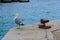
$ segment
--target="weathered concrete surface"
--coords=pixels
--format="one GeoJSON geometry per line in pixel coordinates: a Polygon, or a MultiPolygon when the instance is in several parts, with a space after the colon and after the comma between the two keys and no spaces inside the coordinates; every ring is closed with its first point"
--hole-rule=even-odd
{"type": "Polygon", "coordinates": [[[54,38],[56,38],[56,40],[60,40],[60,30],[56,31],[53,32],[54,38]]]}
{"type": "MultiPolygon", "coordinates": [[[[37,29],[37,30],[30,30],[30,29],[20,29],[19,31],[18,29],[14,29],[14,30],[13,29],[11,30],[6,34],[6,36],[4,37],[3,40],[47,40],[47,39],[50,39],[48,38],[49,35],[47,35],[48,33],[45,33],[48,32],[48,31],[45,30],[39,30],[37,29]]],[[[53,38],[51,38],[51,40],[53,40],[53,38]]],[[[49,33],[51,33],[49,32],[49,33]]]]}
{"type": "Polygon", "coordinates": [[[21,26],[21,29],[16,29],[16,27],[9,30],[9,31],[4,37],[2,40],[57,40],[55,39],[60,40],[60,34],[59,36],[60,31],[58,30],[57,31],[59,32],[56,32],[56,28],[57,29],[60,29],[60,20],[54,20],[56,21],[52,21],[46,24],[48,25],[52,25],[52,28],[50,29],[40,29],[38,28],[38,24],[34,24],[25,26],[21,26]]]}
{"type": "Polygon", "coordinates": [[[48,30],[52,31],[53,36],[56,40],[60,40],[60,20],[55,20],[50,22],[47,24],[53,25],[51,29],[48,30]]]}

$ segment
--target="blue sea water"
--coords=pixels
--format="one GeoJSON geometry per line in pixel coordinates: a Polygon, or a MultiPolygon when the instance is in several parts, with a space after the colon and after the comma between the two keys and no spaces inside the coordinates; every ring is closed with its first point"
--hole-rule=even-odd
{"type": "Polygon", "coordinates": [[[14,2],[16,3],[0,3],[0,40],[1,40],[8,31],[9,29],[16,26],[16,24],[15,24],[13,19],[15,18],[11,15],[17,13],[19,14],[19,18],[24,20],[22,22],[26,25],[35,23],[40,22],[38,21],[42,18],[46,18],[50,20],[59,20],[60,18],[60,0],[30,0],[30,2],[26,3],[22,3],[16,2],[18,3],[14,2]]]}

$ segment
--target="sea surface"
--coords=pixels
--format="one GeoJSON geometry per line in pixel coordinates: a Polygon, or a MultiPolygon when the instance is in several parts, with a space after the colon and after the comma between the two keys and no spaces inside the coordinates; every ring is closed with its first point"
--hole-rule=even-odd
{"type": "Polygon", "coordinates": [[[0,40],[1,40],[8,31],[9,29],[15,27],[16,25],[14,21],[14,16],[11,15],[17,13],[19,14],[19,17],[25,25],[31,24],[39,22],[41,18],[45,18],[51,20],[49,21],[54,20],[59,20],[60,18],[60,0],[30,0],[30,2],[24,3],[17,2],[9,3],[0,3],[0,40]]]}

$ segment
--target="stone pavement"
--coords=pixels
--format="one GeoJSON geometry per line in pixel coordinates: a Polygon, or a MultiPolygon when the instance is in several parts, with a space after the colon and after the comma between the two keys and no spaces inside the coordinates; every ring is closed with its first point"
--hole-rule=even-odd
{"type": "Polygon", "coordinates": [[[38,24],[27,25],[23,26],[22,25],[20,29],[16,29],[16,26],[15,28],[11,28],[3,38],[2,40],[60,40],[60,34],[59,36],[60,31],[58,30],[60,27],[60,20],[56,20],[52,21],[46,24],[48,25],[52,25],[52,28],[50,29],[39,29],[38,26],[39,22],[38,24]],[[57,31],[58,31],[58,32],[57,33],[57,31]],[[58,37],[58,38],[57,39],[57,37],[58,37]]]}

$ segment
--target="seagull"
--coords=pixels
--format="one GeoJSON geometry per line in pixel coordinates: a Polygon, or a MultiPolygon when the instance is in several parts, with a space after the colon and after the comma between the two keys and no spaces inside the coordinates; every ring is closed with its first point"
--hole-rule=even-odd
{"type": "Polygon", "coordinates": [[[20,29],[20,25],[24,25],[20,19],[19,21],[18,14],[13,14],[13,16],[15,16],[14,20],[17,25],[17,29],[20,29]]]}

